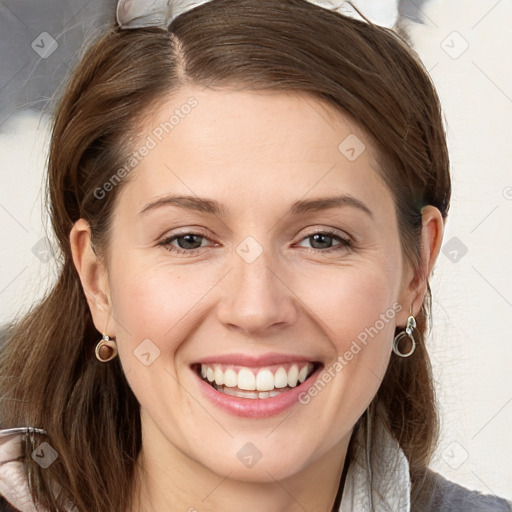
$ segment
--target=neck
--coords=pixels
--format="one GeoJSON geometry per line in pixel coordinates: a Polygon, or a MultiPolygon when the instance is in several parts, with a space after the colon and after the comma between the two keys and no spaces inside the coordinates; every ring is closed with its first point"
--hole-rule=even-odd
{"type": "Polygon", "coordinates": [[[271,472],[267,472],[269,478],[264,481],[242,481],[229,478],[229,474],[223,475],[217,474],[190,457],[168,442],[165,452],[158,443],[144,442],[136,467],[134,488],[131,507],[128,512],[173,512],[177,511],[198,512],[238,512],[242,510],[246,512],[304,512],[304,510],[314,510],[318,512],[337,512],[341,501],[341,492],[347,468],[345,462],[350,435],[320,457],[289,477],[279,480],[273,478],[271,472]]]}

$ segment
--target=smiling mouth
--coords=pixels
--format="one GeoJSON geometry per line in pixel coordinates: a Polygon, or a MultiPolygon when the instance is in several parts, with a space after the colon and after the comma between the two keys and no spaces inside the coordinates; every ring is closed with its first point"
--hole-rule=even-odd
{"type": "Polygon", "coordinates": [[[296,388],[308,379],[322,364],[317,362],[306,362],[302,363],[289,363],[258,368],[218,364],[195,364],[191,366],[201,379],[219,392],[232,396],[251,399],[264,399],[271,398],[296,388]]]}

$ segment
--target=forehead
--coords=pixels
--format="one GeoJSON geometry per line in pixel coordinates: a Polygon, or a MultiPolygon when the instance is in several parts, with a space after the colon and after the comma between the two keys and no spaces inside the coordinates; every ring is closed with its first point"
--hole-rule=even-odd
{"type": "Polygon", "coordinates": [[[309,95],[290,92],[218,90],[190,86],[181,88],[152,108],[141,125],[132,149],[139,153],[138,163],[121,195],[140,211],[148,201],[172,192],[203,197],[215,197],[228,207],[227,213],[234,213],[241,208],[253,207],[261,210],[274,205],[295,202],[300,198],[338,193],[348,193],[373,204],[390,193],[379,175],[374,148],[358,124],[326,103],[309,95]]]}

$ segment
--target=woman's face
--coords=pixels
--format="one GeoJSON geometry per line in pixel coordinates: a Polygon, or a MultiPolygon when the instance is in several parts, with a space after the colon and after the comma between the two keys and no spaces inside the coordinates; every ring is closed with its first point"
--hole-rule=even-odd
{"type": "Polygon", "coordinates": [[[108,292],[112,306],[108,332],[116,336],[120,359],[130,385],[140,403],[144,448],[162,456],[174,453],[216,473],[240,480],[266,480],[286,478],[331,454],[342,454],[354,425],[376,393],[388,364],[395,325],[404,325],[413,297],[409,284],[412,273],[405,272],[392,194],[379,176],[370,143],[358,126],[313,98],[297,94],[221,91],[186,87],[167,99],[140,129],[140,140],[133,142],[139,163],[117,197],[108,255],[108,292]],[[207,380],[216,379],[216,389],[207,380]]]}

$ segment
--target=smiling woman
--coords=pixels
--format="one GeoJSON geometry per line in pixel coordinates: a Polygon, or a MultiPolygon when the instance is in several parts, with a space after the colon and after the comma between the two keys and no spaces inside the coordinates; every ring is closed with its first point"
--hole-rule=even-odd
{"type": "Polygon", "coordinates": [[[51,293],[11,330],[1,361],[1,426],[31,428],[1,431],[0,490],[16,509],[118,512],[183,510],[194,511],[337,511],[510,510],[505,500],[478,495],[448,482],[428,469],[438,427],[426,337],[430,313],[430,276],[440,249],[450,198],[449,163],[439,101],[431,81],[417,57],[393,31],[302,0],[214,0],[195,7],[184,1],[177,10],[148,11],[143,2],[120,2],[117,23],[85,53],[67,85],[55,118],[48,170],[49,204],[62,255],[61,276],[51,293]]]}

